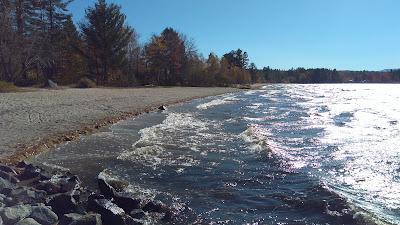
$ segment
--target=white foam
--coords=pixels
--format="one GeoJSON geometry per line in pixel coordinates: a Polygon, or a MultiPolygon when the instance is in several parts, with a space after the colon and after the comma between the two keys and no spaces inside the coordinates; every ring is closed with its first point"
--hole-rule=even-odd
{"type": "Polygon", "coordinates": [[[172,155],[178,153],[172,153],[169,149],[176,151],[181,148],[190,149],[193,151],[199,151],[197,147],[203,144],[203,140],[209,136],[208,132],[208,126],[213,126],[207,122],[196,119],[191,113],[180,113],[170,112],[162,123],[149,127],[143,129],[139,131],[140,139],[132,145],[132,149],[126,150],[119,155],[117,159],[126,160],[130,160],[141,163],[148,166],[152,166],[155,170],[160,165],[174,165],[186,167],[198,164],[198,161],[194,159],[192,155],[183,152],[178,157],[172,155]]]}
{"type": "Polygon", "coordinates": [[[243,132],[239,135],[245,142],[250,143],[250,147],[249,148],[250,150],[258,152],[266,150],[268,146],[267,142],[267,138],[266,134],[258,125],[252,124],[243,132]]]}
{"type": "Polygon", "coordinates": [[[231,103],[237,101],[239,101],[240,100],[232,95],[226,97],[221,99],[222,98],[215,99],[209,102],[201,104],[197,106],[197,109],[201,109],[203,110],[216,106],[231,103]]]}

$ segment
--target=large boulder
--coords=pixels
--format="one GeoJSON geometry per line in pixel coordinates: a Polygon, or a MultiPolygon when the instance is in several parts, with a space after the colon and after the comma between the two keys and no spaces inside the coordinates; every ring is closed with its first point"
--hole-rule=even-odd
{"type": "Polygon", "coordinates": [[[66,176],[54,176],[49,180],[43,180],[38,182],[35,186],[35,188],[41,190],[46,191],[49,195],[69,192],[70,193],[74,191],[74,190],[78,190],[80,187],[81,182],[77,176],[68,177],[66,176]]]}
{"type": "Polygon", "coordinates": [[[123,209],[124,209],[125,212],[131,212],[132,210],[141,208],[142,201],[140,198],[136,198],[133,194],[125,192],[119,192],[114,194],[114,203],[116,204],[123,209]]]}
{"type": "Polygon", "coordinates": [[[55,224],[58,220],[58,216],[49,208],[45,206],[36,206],[32,207],[32,212],[30,215],[30,217],[34,219],[38,222],[43,225],[51,225],[55,224]]]}
{"type": "Polygon", "coordinates": [[[115,190],[106,180],[99,176],[98,181],[98,186],[101,193],[103,195],[107,198],[110,199],[113,197],[116,191],[115,190]]]}
{"type": "Polygon", "coordinates": [[[31,164],[24,165],[23,172],[18,175],[18,178],[21,180],[40,179],[42,179],[44,178],[42,174],[41,173],[42,170],[40,168],[36,167],[31,164]]]}
{"type": "Polygon", "coordinates": [[[32,218],[26,218],[16,223],[15,225],[41,225],[41,224],[37,222],[37,221],[32,218]]]}
{"type": "Polygon", "coordinates": [[[90,211],[95,212],[100,214],[103,222],[104,224],[121,225],[141,224],[141,221],[134,219],[125,213],[125,211],[121,208],[107,199],[95,199],[91,201],[90,200],[88,207],[88,211],[90,211]]]}
{"type": "Polygon", "coordinates": [[[9,173],[15,176],[16,175],[17,175],[16,169],[12,167],[6,165],[0,164],[0,170],[4,172],[9,173]]]}
{"type": "Polygon", "coordinates": [[[3,220],[5,224],[14,224],[21,220],[26,218],[27,217],[31,214],[32,210],[31,206],[27,205],[18,205],[16,206],[8,207],[1,209],[0,210],[0,215],[3,220]]]}
{"type": "Polygon", "coordinates": [[[0,179],[0,191],[1,193],[8,192],[16,187],[15,186],[15,185],[9,181],[5,179],[1,178],[0,179]]]}
{"type": "Polygon", "coordinates": [[[162,202],[157,200],[152,200],[154,201],[150,201],[141,209],[146,212],[151,212],[164,213],[168,211],[168,207],[163,203],[162,202]]]}
{"type": "Polygon", "coordinates": [[[46,81],[43,87],[45,88],[58,89],[58,87],[57,83],[56,83],[53,81],[49,79],[49,80],[46,81]]]}
{"type": "Polygon", "coordinates": [[[10,182],[15,184],[18,183],[19,183],[19,179],[13,175],[9,173],[5,172],[1,170],[0,171],[0,178],[2,178],[10,182]]]}
{"type": "Polygon", "coordinates": [[[13,189],[9,192],[5,194],[12,198],[15,204],[28,204],[43,203],[45,202],[46,192],[25,187],[19,187],[14,189],[13,189]]]}
{"type": "Polygon", "coordinates": [[[137,219],[142,219],[146,217],[146,213],[141,209],[134,209],[136,210],[132,210],[129,214],[132,218],[137,219]]]}
{"type": "Polygon", "coordinates": [[[116,192],[120,192],[124,190],[129,184],[125,181],[117,179],[113,177],[105,171],[102,171],[98,176],[98,184],[100,192],[107,198],[110,199],[114,196],[116,192]]]}
{"type": "Polygon", "coordinates": [[[78,206],[78,204],[73,196],[72,196],[68,194],[60,194],[50,197],[52,198],[48,201],[48,205],[50,205],[55,213],[59,216],[70,213],[75,212],[78,206]]]}
{"type": "Polygon", "coordinates": [[[65,214],[61,219],[59,223],[59,225],[102,225],[101,216],[102,215],[96,214],[88,214],[84,215],[73,213],[69,214],[65,214]]]}

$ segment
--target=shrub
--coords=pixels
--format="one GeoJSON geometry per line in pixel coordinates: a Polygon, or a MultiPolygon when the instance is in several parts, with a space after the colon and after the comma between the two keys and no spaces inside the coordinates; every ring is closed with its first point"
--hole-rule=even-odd
{"type": "Polygon", "coordinates": [[[1,81],[0,82],[0,93],[9,92],[14,92],[18,90],[16,86],[12,83],[1,81]]]}
{"type": "Polygon", "coordinates": [[[77,86],[77,88],[94,88],[96,87],[96,83],[88,78],[87,77],[83,77],[85,78],[82,78],[78,81],[77,86]]]}

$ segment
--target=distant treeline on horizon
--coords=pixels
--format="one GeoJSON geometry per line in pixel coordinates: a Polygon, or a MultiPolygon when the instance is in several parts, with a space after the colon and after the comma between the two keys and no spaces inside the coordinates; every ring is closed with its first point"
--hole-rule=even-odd
{"type": "Polygon", "coordinates": [[[86,9],[85,17],[79,24],[78,29],[73,22],[71,13],[67,9],[70,0],[1,0],[0,8],[0,80],[23,86],[36,85],[52,80],[64,85],[75,84],[85,80],[104,86],[125,86],[156,85],[171,86],[175,85],[196,86],[229,86],[237,84],[247,84],[261,82],[284,83],[330,83],[353,82],[400,82],[400,71],[371,72],[363,71],[357,72],[322,69],[305,69],[277,70],[266,67],[259,70],[254,63],[249,63],[249,57],[246,52],[240,49],[229,51],[220,57],[211,52],[206,58],[198,52],[193,40],[171,28],[165,28],[159,35],[154,35],[145,43],[139,43],[137,31],[126,23],[126,17],[121,10],[121,6],[101,0],[86,9]]]}

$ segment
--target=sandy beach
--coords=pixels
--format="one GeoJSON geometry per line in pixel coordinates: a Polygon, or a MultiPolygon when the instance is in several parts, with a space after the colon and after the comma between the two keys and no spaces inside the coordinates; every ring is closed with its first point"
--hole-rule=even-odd
{"type": "Polygon", "coordinates": [[[134,115],[154,109],[162,105],[167,105],[198,98],[238,91],[240,89],[228,88],[206,88],[184,87],[173,87],[169,88],[144,88],[116,89],[110,88],[50,90],[42,90],[31,92],[12,93],[0,94],[0,160],[5,161],[17,161],[38,153],[44,149],[49,149],[62,142],[78,138],[82,134],[90,133],[102,127],[134,115]]]}

